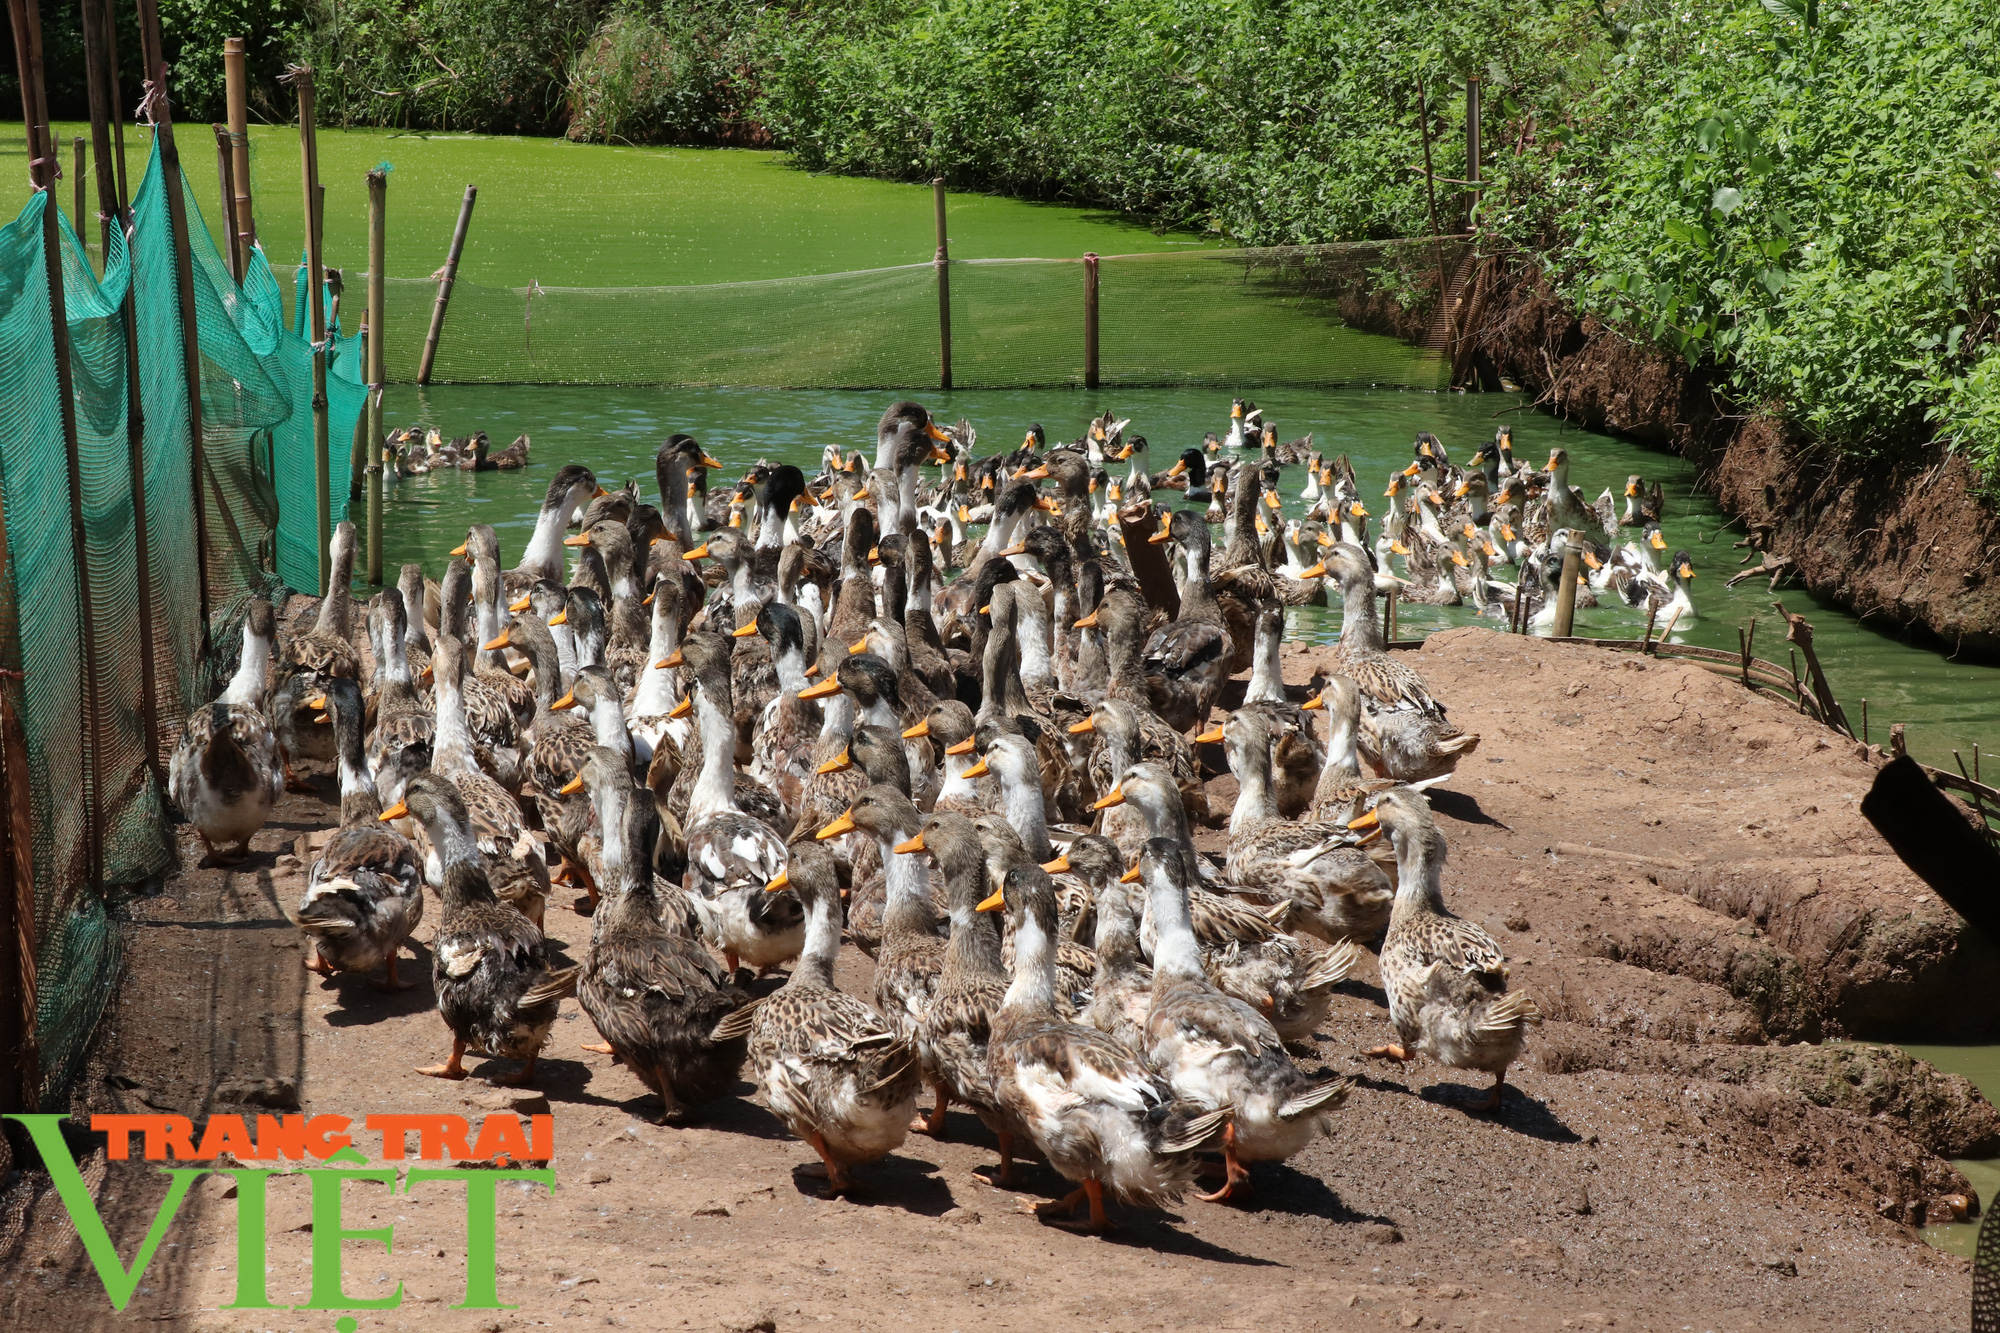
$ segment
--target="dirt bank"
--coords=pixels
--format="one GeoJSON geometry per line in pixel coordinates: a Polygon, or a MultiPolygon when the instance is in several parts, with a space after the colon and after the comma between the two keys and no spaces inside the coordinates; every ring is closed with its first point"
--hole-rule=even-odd
{"type": "MultiPolygon", "coordinates": [[[[976,1120],[954,1113],[946,1142],[911,1139],[851,1202],[822,1202],[799,1171],[812,1156],[752,1100],[729,1099],[692,1127],[663,1128],[629,1072],[578,1047],[595,1034],[567,1004],[535,1095],[416,1077],[445,1047],[427,983],[401,995],[307,977],[276,902],[299,888],[300,868],[280,855],[302,831],[334,820],[331,800],[289,796],[244,868],[193,871],[124,906],[131,969],[99,1040],[79,1110],[245,1111],[237,1079],[292,1079],[306,1112],[553,1110],[559,1191],[509,1201],[500,1220],[501,1312],[460,1311],[464,1212],[456,1191],[387,1195],[351,1185],[347,1226],[395,1225],[395,1252],[349,1243],[348,1291],[374,1297],[406,1284],[400,1309],[359,1313],[360,1329],[513,1330],[575,1317],[627,1328],[1261,1328],[1823,1328],[1830,1308],[1850,1327],[1962,1328],[1969,1265],[1921,1246],[1910,1228],[1966,1187],[1942,1156],[1993,1144],[2000,1122],[1967,1082],[1875,1046],[1785,1044],[1801,1036],[1931,1034],[1948,985],[1960,1010],[1994,1011],[1994,953],[1895,863],[1855,810],[1871,764],[1786,708],[1698,670],[1468,629],[1437,634],[1415,661],[1483,746],[1434,806],[1451,846],[1450,901],[1507,942],[1516,976],[1550,1012],[1499,1119],[1465,1111],[1484,1086],[1432,1065],[1386,1068],[1356,1054],[1387,1031],[1372,965],[1340,995],[1307,1060],[1361,1080],[1335,1137],[1258,1176],[1259,1209],[1188,1203],[1165,1216],[1126,1211],[1118,1235],[1092,1240],[1040,1227],[973,1172],[992,1159],[976,1120]]],[[[293,1326],[282,1316],[217,1310],[233,1300],[234,1207],[220,1178],[200,1184],[127,1314],[113,1316],[45,1184],[27,1172],[0,1208],[0,1316],[27,1326],[234,1329],[293,1326]]],[[[271,1296],[305,1301],[310,1236],[303,1185],[272,1187],[271,1296]]],[[[89,1169],[128,1257],[157,1199],[155,1177],[97,1160],[89,1169]]],[[[590,922],[552,902],[551,933],[581,957],[590,922]]],[[[870,966],[849,950],[839,980],[866,995],[870,966]]],[[[1295,685],[1324,663],[1301,648],[1284,665],[1295,685]]],[[[1040,1172],[1029,1196],[1054,1194],[1058,1180],[1040,1172]]],[[[404,975],[428,978],[429,950],[404,975]]]]}
{"type": "Polygon", "coordinates": [[[1982,659],[2000,658],[2000,550],[1994,506],[1977,495],[1965,459],[1936,445],[1896,452],[1894,459],[1866,460],[1840,455],[1766,415],[1718,395],[1708,376],[1672,356],[1641,347],[1557,301],[1537,271],[1514,259],[1483,260],[1466,292],[1463,309],[1473,345],[1462,364],[1492,388],[1503,377],[1526,388],[1555,415],[1672,450],[1698,465],[1704,484],[1775,559],[1786,559],[1804,586],[1873,622],[1932,635],[1955,652],[1982,659]]]}

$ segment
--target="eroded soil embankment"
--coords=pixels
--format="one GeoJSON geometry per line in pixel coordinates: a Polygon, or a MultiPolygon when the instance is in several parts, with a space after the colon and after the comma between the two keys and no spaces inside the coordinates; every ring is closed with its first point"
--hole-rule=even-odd
{"type": "MultiPolygon", "coordinates": [[[[1703,483],[1775,560],[1784,559],[1804,586],[1871,621],[1931,634],[1959,655],[2000,659],[2000,521],[1991,502],[1980,497],[1966,459],[1935,444],[1896,450],[1893,457],[1862,459],[1835,453],[1782,422],[1720,396],[1707,375],[1673,356],[1636,344],[1557,299],[1540,273],[1520,259],[1491,256],[1478,264],[1460,307],[1472,342],[1460,359],[1461,378],[1497,388],[1501,377],[1525,387],[1554,415],[1671,450],[1697,464],[1703,483]]],[[[1408,337],[1411,321],[1358,296],[1342,304],[1352,323],[1408,337]]]]}

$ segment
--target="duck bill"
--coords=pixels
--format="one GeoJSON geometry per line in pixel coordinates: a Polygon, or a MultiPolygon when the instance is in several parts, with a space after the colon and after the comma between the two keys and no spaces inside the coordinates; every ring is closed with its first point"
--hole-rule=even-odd
{"type": "Polygon", "coordinates": [[[568,622],[566,608],[553,615],[547,623],[551,626],[566,625],[568,622]]]}
{"type": "Polygon", "coordinates": [[[1073,623],[1073,627],[1078,629],[1093,628],[1098,625],[1098,611],[1094,611],[1073,623]]]}
{"type": "Polygon", "coordinates": [[[516,614],[530,610],[531,598],[524,594],[515,601],[509,604],[509,611],[516,614]]]}
{"type": "Polygon", "coordinates": [[[1304,711],[1313,711],[1323,709],[1327,706],[1323,695],[1316,695],[1299,706],[1304,711]]]}
{"type": "Polygon", "coordinates": [[[1220,743],[1224,740],[1223,728],[1219,725],[1194,737],[1197,744],[1220,743]]]}
{"type": "Polygon", "coordinates": [[[400,801],[378,815],[378,820],[382,822],[388,822],[407,817],[409,812],[406,802],[400,801]]]}
{"type": "MultiPolygon", "coordinates": [[[[708,455],[704,452],[701,456],[701,465],[706,468],[718,469],[724,466],[721,462],[708,455]]],[[[606,493],[600,489],[599,495],[606,493]]]]}
{"type": "Polygon", "coordinates": [[[961,756],[972,752],[975,744],[974,738],[969,737],[964,740],[946,748],[945,754],[953,756],[961,756]]]}
{"type": "Polygon", "coordinates": [[[463,542],[449,552],[450,555],[456,557],[462,557],[467,554],[468,544],[463,542]]]}
{"type": "Polygon", "coordinates": [[[550,705],[552,711],[566,711],[578,706],[572,690],[550,705]]]}
{"type": "Polygon", "coordinates": [[[1005,910],[1004,891],[997,891],[976,905],[976,911],[987,912],[1005,910]]]}
{"type": "Polygon", "coordinates": [[[683,697],[669,712],[668,717],[672,719],[684,718],[691,714],[693,707],[691,697],[683,697]]]}
{"type": "Polygon", "coordinates": [[[500,634],[490,641],[482,645],[482,651],[496,651],[510,646],[510,629],[503,628],[500,634]]]}
{"type": "Polygon", "coordinates": [[[906,739],[917,739],[927,737],[931,734],[927,718],[901,732],[901,738],[906,739]]]}
{"type": "Polygon", "coordinates": [[[1125,804],[1126,798],[1121,787],[1114,787],[1110,792],[1091,806],[1091,810],[1100,810],[1125,804]]]}
{"type": "Polygon", "coordinates": [[[815,770],[816,774],[824,775],[848,770],[853,766],[849,750],[843,750],[840,755],[821,764],[815,770]]]}
{"type": "Polygon", "coordinates": [[[986,775],[991,772],[984,759],[982,758],[962,772],[960,776],[964,778],[972,778],[986,775]]]}
{"type": "Polygon", "coordinates": [[[690,562],[697,561],[709,557],[709,550],[708,543],[704,543],[690,551],[685,552],[683,558],[690,562]]]}
{"type": "Polygon", "coordinates": [[[735,629],[731,633],[731,638],[745,638],[757,634],[758,630],[755,621],[735,629]]]}
{"type": "Polygon", "coordinates": [[[1047,863],[1043,863],[1041,867],[1045,872],[1052,874],[1064,873],[1070,870],[1070,863],[1065,853],[1047,863]]]}
{"type": "Polygon", "coordinates": [[[810,686],[799,692],[799,699],[815,699],[830,696],[839,692],[841,687],[837,679],[829,678],[810,686]]]}
{"type": "Polygon", "coordinates": [[[581,775],[573,778],[559,788],[559,794],[564,795],[575,794],[582,791],[584,785],[581,775]]]}
{"type": "Polygon", "coordinates": [[[1141,878],[1139,866],[1134,865],[1121,875],[1118,882],[1122,884],[1130,884],[1139,882],[1141,878]]]}
{"type": "Polygon", "coordinates": [[[1307,569],[1299,576],[1301,580],[1324,577],[1328,572],[1323,559],[1307,569]]]}
{"type": "Polygon", "coordinates": [[[592,545],[592,541],[588,533],[583,533],[573,536],[565,537],[562,544],[571,547],[586,547],[592,545]]]}
{"type": "Polygon", "coordinates": [[[764,887],[764,891],[769,893],[782,891],[789,886],[788,871],[781,870],[776,877],[769,881],[764,887]]]}
{"type": "Polygon", "coordinates": [[[1349,821],[1347,827],[1351,830],[1359,830],[1373,828],[1379,828],[1379,818],[1375,810],[1369,810],[1349,821]]]}
{"type": "Polygon", "coordinates": [[[911,854],[922,853],[927,850],[923,836],[920,832],[916,837],[894,845],[893,850],[899,854],[911,854]]]}
{"type": "Polygon", "coordinates": [[[816,840],[828,840],[854,831],[858,827],[852,819],[850,810],[819,829],[815,835],[816,840]]]}
{"type": "Polygon", "coordinates": [[[1089,734],[1095,732],[1096,728],[1093,719],[1087,718],[1069,726],[1067,730],[1071,734],[1089,734]]]}

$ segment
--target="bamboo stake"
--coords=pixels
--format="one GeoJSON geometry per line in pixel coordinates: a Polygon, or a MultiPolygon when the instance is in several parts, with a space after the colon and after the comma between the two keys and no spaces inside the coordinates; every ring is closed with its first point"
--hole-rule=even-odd
{"type": "Polygon", "coordinates": [[[89,230],[86,225],[86,177],[87,173],[85,139],[81,136],[73,136],[73,172],[74,205],[72,215],[73,227],[81,247],[87,258],[89,247],[89,230]]]}
{"type": "Polygon", "coordinates": [[[221,218],[224,231],[222,247],[226,266],[232,278],[241,287],[245,274],[241,266],[241,257],[233,235],[234,187],[234,156],[226,124],[211,123],[217,146],[218,180],[221,196],[221,218]]]}
{"type": "Polygon", "coordinates": [[[314,460],[316,481],[318,590],[323,596],[329,591],[331,539],[332,535],[328,403],[326,386],[327,364],[327,320],[321,258],[320,195],[317,159],[313,72],[309,66],[295,66],[291,72],[299,102],[304,218],[306,231],[307,277],[312,333],[314,460]]]}
{"type": "Polygon", "coordinates": [[[93,893],[101,893],[103,877],[102,748],[96,617],[92,599],[88,544],[82,504],[82,481],[66,301],[60,217],[54,190],[60,174],[57,145],[48,118],[43,62],[39,0],[10,0],[22,102],[30,151],[31,181],[43,197],[42,240],[53,355],[65,457],[81,651],[78,669],[83,713],[79,733],[88,738],[83,769],[86,803],[84,848],[86,877],[93,893]]]}
{"type": "MultiPolygon", "coordinates": [[[[142,396],[137,390],[141,378],[133,281],[128,281],[120,310],[126,353],[126,434],[133,507],[138,624],[141,640],[141,693],[138,704],[147,744],[147,762],[162,790],[167,782],[159,731],[157,646],[144,444],[145,429],[142,396]]],[[[112,122],[116,120],[115,71],[109,65],[112,49],[107,33],[114,23],[109,0],[84,0],[81,13],[86,59],[86,76],[95,160],[102,258],[108,264],[112,227],[125,228],[129,222],[128,208],[118,193],[119,173],[112,162],[112,122]]],[[[135,271],[135,261],[128,247],[126,258],[128,275],[135,271]]]]}
{"type": "Polygon", "coordinates": [[[477,195],[477,186],[467,184],[445,264],[438,277],[440,283],[416,380],[419,386],[427,386],[430,382],[439,343],[477,195]]]}
{"type": "Polygon", "coordinates": [[[250,180],[250,161],[247,136],[247,76],[244,38],[225,38],[223,49],[226,87],[227,127],[233,156],[234,208],[227,214],[239,281],[246,272],[250,251],[255,239],[250,180]]]}
{"type": "Polygon", "coordinates": [[[939,307],[940,371],[940,390],[949,391],[953,386],[952,351],[948,267],[949,263],[945,187],[943,177],[933,179],[936,246],[935,261],[939,307]]]}
{"type": "Polygon", "coordinates": [[[1099,337],[1100,325],[1099,284],[1100,280],[1099,255],[1087,252],[1083,257],[1085,281],[1084,308],[1084,381],[1086,389],[1093,390],[1099,388],[1099,337]]]}
{"type": "Polygon", "coordinates": [[[386,298],[385,289],[386,251],[386,200],[387,172],[379,168],[367,172],[369,219],[368,334],[366,346],[366,376],[371,388],[364,416],[368,421],[365,450],[367,477],[367,582],[378,587],[382,582],[383,463],[380,455],[382,403],[385,369],[386,298]]]}
{"type": "Polygon", "coordinates": [[[1576,590],[1581,564],[1580,550],[1570,545],[1565,551],[1558,592],[1558,599],[1552,633],[1556,638],[1569,638],[1572,634],[1576,590]]]}
{"type": "MultiPolygon", "coordinates": [[[[149,91],[147,103],[159,146],[176,269],[177,297],[189,422],[192,492],[196,524],[196,548],[202,660],[207,661],[212,657],[208,563],[207,472],[202,408],[199,338],[184,184],[167,93],[167,69],[160,51],[160,31],[156,0],[138,0],[142,48],[148,57],[149,91]]],[[[107,22],[107,33],[116,26],[107,22]]]]}

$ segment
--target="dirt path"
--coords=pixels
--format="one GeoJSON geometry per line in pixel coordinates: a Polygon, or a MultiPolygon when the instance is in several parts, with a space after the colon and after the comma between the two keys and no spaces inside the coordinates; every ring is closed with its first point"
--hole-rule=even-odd
{"type": "MultiPolygon", "coordinates": [[[[356,1313],[360,1329],[487,1330],[602,1323],[631,1328],[1185,1329],[1963,1328],[1969,1265],[1920,1245],[1906,1224],[1963,1184],[1939,1155],[2000,1131],[2000,1119],[1964,1085],[1872,1047],[1779,1044],[1907,1028],[1951,986],[1992,988],[1994,959],[1893,859],[1855,811],[1871,764],[1788,710],[1697,669],[1464,630],[1440,634],[1412,658],[1482,747],[1434,804],[1451,846],[1448,899],[1501,938],[1549,1015],[1499,1119],[1462,1110],[1485,1086],[1426,1063],[1389,1068],[1353,1054],[1385,1037],[1387,1016],[1372,971],[1341,993],[1315,1046],[1323,1064],[1361,1080],[1338,1131],[1283,1168],[1259,1168],[1256,1209],[1189,1203],[1163,1216],[1128,1211],[1110,1239],[1044,1228],[974,1173],[993,1160],[977,1120],[955,1112],[944,1143],[912,1138],[851,1201],[823,1202],[799,1171],[813,1156],[752,1101],[721,1102],[695,1127],[665,1129],[627,1071],[578,1048],[596,1033],[568,1004],[542,1068],[557,1143],[555,1196],[502,1187],[499,1312],[451,1311],[463,1288],[463,1202],[457,1186],[391,1196],[378,1184],[348,1186],[347,1226],[395,1225],[395,1252],[350,1242],[346,1289],[357,1297],[405,1291],[400,1309],[356,1313]]],[[[541,1096],[415,1076],[446,1049],[427,985],[392,998],[359,981],[309,979],[276,904],[302,873],[274,854],[333,807],[292,797],[245,869],[182,875],[162,896],[129,902],[131,968],[84,1094],[96,1109],[247,1110],[213,1092],[228,1077],[297,1078],[307,1112],[542,1110],[541,1096]]],[[[202,1183],[130,1311],[117,1319],[59,1227],[33,1225],[0,1287],[0,1316],[38,1317],[51,1326],[333,1329],[334,1312],[233,1313],[234,1207],[213,1177],[202,1183]]],[[[303,1185],[272,1188],[270,1295],[305,1302],[310,1239],[303,1185]]],[[[120,1165],[105,1189],[128,1257],[151,1208],[138,1174],[120,1165]]],[[[580,957],[589,922],[552,903],[549,928],[580,957]]],[[[869,963],[849,950],[841,984],[867,995],[869,963]]],[[[1302,683],[1319,661],[1300,649],[1284,674],[1302,683]]]]}

